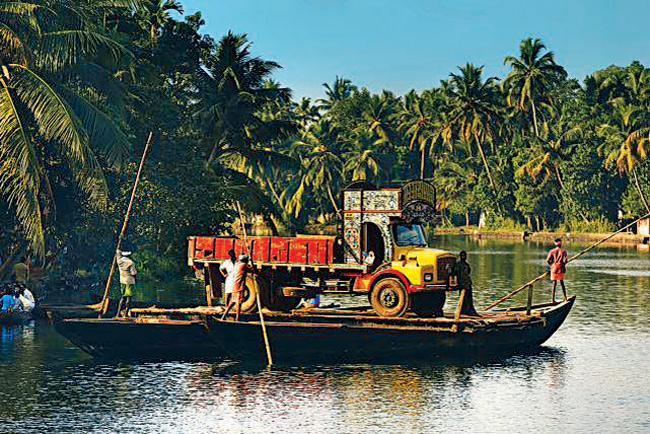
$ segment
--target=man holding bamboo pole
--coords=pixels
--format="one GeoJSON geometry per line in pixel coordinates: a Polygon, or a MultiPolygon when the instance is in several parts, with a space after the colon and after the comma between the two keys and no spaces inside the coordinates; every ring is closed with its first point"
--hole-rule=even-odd
{"type": "Polygon", "coordinates": [[[555,248],[550,251],[547,257],[547,262],[549,266],[550,278],[553,283],[552,292],[552,300],[554,304],[556,301],[556,291],[558,282],[560,282],[564,297],[564,300],[567,300],[567,294],[564,281],[566,270],[566,265],[568,260],[568,256],[566,250],[562,249],[562,239],[558,238],[554,240],[555,248]]]}
{"type": "Polygon", "coordinates": [[[236,321],[239,321],[240,314],[244,291],[246,287],[246,280],[249,272],[253,271],[253,267],[249,263],[249,255],[240,255],[234,266],[232,273],[233,277],[233,292],[224,312],[222,318],[225,318],[233,306],[234,303],[236,310],[236,321]]]}

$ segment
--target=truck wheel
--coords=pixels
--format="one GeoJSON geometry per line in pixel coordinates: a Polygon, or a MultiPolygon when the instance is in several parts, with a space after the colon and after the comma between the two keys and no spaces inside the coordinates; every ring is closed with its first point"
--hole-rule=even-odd
{"type": "Polygon", "coordinates": [[[373,308],[378,315],[385,317],[399,317],[404,315],[408,310],[410,303],[410,299],[405,287],[399,279],[395,278],[384,278],[374,285],[370,294],[370,301],[373,308]]]}
{"type": "Polygon", "coordinates": [[[260,287],[259,288],[263,294],[264,290],[264,281],[257,276],[257,285],[255,285],[255,279],[252,275],[248,275],[246,279],[246,285],[244,289],[242,303],[240,308],[242,313],[251,313],[255,312],[257,308],[256,293],[256,288],[260,287]]]}
{"type": "Polygon", "coordinates": [[[440,292],[423,293],[415,294],[412,298],[411,310],[417,315],[421,317],[432,317],[443,316],[443,308],[446,299],[446,295],[444,291],[438,291],[440,292]]]}
{"type": "Polygon", "coordinates": [[[280,288],[277,287],[272,290],[267,291],[262,293],[262,302],[264,307],[274,311],[286,312],[297,308],[301,300],[300,297],[285,296],[280,288]]]}

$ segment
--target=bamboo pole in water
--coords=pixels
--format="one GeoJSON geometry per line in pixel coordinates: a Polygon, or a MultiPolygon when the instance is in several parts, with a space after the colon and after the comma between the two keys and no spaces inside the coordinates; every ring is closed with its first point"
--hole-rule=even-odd
{"type": "MultiPolygon", "coordinates": [[[[568,259],[567,263],[576,260],[594,248],[612,238],[619,233],[629,228],[642,219],[650,217],[650,212],[614,232],[610,234],[606,237],[594,243],[585,249],[568,259]]],[[[486,307],[484,310],[489,310],[510,299],[515,295],[537,282],[544,279],[549,276],[549,271],[524,284],[498,300],[486,307]]]]}
{"type": "MultiPolygon", "coordinates": [[[[266,350],[268,365],[272,366],[273,362],[270,344],[268,337],[265,321],[260,298],[260,287],[256,276],[253,272],[253,281],[255,286],[256,300],[264,342],[266,350]]],[[[239,201],[236,201],[237,211],[238,209],[240,223],[243,234],[244,244],[252,264],[252,257],[248,245],[246,230],[243,218],[243,213],[239,201]]]]}
{"type": "MultiPolygon", "coordinates": [[[[141,175],[148,152],[153,141],[153,132],[149,132],[149,133],[141,159],[136,176],[131,194],[129,204],[125,216],[121,230],[119,234],[116,246],[116,250],[119,250],[122,242],[126,235],[130,218],[134,203],[137,189],[140,181],[141,175]]],[[[110,292],[115,271],[117,264],[117,254],[114,254],[104,292],[101,304],[100,303],[101,309],[99,315],[100,318],[108,312],[110,300],[110,292]]]]}

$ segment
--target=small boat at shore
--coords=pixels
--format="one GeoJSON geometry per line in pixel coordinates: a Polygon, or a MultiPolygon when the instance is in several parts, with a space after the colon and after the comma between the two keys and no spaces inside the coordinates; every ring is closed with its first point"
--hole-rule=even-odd
{"type": "Polygon", "coordinates": [[[24,324],[31,320],[32,316],[31,312],[19,311],[13,311],[11,312],[0,312],[0,325],[19,325],[24,324]]]}
{"type": "MultiPolygon", "coordinates": [[[[563,302],[487,312],[480,317],[460,317],[421,318],[413,317],[390,318],[378,316],[366,308],[297,310],[290,313],[265,312],[267,330],[274,360],[278,363],[286,363],[304,361],[324,363],[388,362],[393,361],[474,358],[509,355],[530,350],[540,346],[554,334],[568,316],[575,301],[575,296],[563,302]]],[[[60,319],[55,322],[56,329],[74,344],[94,357],[105,359],[173,359],[214,361],[227,358],[249,362],[265,362],[265,352],[258,315],[243,314],[239,321],[221,320],[222,307],[202,307],[182,309],[133,309],[134,318],[106,319],[60,319]]]]}

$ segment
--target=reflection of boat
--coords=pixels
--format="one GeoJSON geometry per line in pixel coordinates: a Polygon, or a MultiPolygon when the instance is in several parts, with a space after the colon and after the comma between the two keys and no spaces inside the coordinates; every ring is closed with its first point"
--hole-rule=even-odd
{"type": "Polygon", "coordinates": [[[33,318],[31,312],[19,311],[14,311],[12,312],[0,312],[0,324],[23,324],[27,322],[33,318]]]}
{"type": "MultiPolygon", "coordinates": [[[[429,360],[439,358],[461,358],[512,354],[537,347],[553,335],[568,315],[575,301],[575,296],[556,304],[533,306],[528,315],[525,308],[487,313],[483,317],[441,318],[381,318],[367,310],[353,309],[336,310],[318,309],[307,312],[282,313],[268,312],[266,324],[275,362],[279,363],[300,360],[341,363],[345,362],[380,361],[429,360]]],[[[217,359],[227,357],[249,361],[256,360],[263,361],[265,354],[257,315],[244,315],[240,322],[219,319],[220,308],[200,308],[196,309],[135,309],[136,318],[124,320],[68,319],[57,321],[56,329],[78,346],[95,357],[118,358],[184,358],[217,359]]]]}

